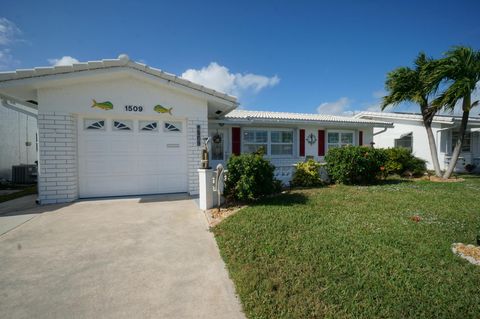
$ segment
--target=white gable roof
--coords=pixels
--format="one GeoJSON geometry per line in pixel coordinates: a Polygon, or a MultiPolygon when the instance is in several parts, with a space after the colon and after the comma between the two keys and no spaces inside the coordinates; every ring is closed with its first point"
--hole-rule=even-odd
{"type": "Polygon", "coordinates": [[[198,91],[205,94],[224,100],[229,103],[238,105],[236,97],[199,85],[174,75],[138,62],[132,61],[125,54],[116,59],[105,59],[98,61],[91,61],[65,66],[37,67],[30,69],[19,69],[14,71],[0,72],[0,87],[5,83],[18,80],[22,80],[38,78],[42,78],[54,75],[68,74],[95,70],[121,68],[126,68],[140,71],[153,76],[170,82],[178,86],[198,91]]]}
{"type": "Polygon", "coordinates": [[[320,123],[351,124],[371,126],[392,127],[392,122],[375,121],[344,116],[339,116],[319,114],[298,113],[280,112],[254,111],[242,110],[234,110],[224,116],[224,118],[232,122],[251,121],[276,122],[311,122],[320,123]]]}

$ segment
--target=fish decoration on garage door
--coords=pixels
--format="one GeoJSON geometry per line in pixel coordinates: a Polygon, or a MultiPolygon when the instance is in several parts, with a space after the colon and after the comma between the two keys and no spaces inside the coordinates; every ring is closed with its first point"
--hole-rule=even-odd
{"type": "Polygon", "coordinates": [[[104,110],[112,110],[113,108],[113,104],[109,101],[102,102],[98,102],[94,99],[92,99],[93,105],[90,107],[95,108],[96,108],[104,110]]]}
{"type": "Polygon", "coordinates": [[[171,110],[172,112],[173,107],[169,108],[166,108],[159,104],[158,104],[152,109],[158,113],[169,113],[171,116],[172,114],[171,110]]]}

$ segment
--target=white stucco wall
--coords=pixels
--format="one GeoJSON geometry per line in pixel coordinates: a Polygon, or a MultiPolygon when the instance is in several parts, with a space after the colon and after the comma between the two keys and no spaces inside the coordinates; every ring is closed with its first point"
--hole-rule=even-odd
{"type": "Polygon", "coordinates": [[[0,179],[4,179],[11,180],[11,168],[13,165],[26,164],[34,164],[37,159],[36,142],[37,126],[37,122],[36,118],[24,114],[7,108],[0,104],[0,179]],[[30,142],[30,146],[26,146],[26,142],[30,142]]]}
{"type": "MultiPolygon", "coordinates": [[[[374,136],[375,147],[384,148],[395,147],[395,140],[405,134],[412,133],[412,152],[414,155],[427,161],[427,169],[433,169],[430,151],[428,144],[428,140],[426,131],[423,125],[420,121],[416,122],[412,121],[404,121],[396,120],[394,124],[394,128],[389,128],[384,132],[374,136]]],[[[445,145],[440,144],[438,141],[441,135],[439,131],[442,128],[440,124],[434,123],[432,126],[432,130],[437,141],[437,149],[440,150],[438,154],[441,167],[444,169],[443,165],[445,157],[445,145]]],[[[376,133],[382,129],[375,129],[376,133]]]]}
{"type": "MultiPolygon", "coordinates": [[[[72,147],[77,151],[76,136],[76,130],[58,126],[63,124],[73,126],[78,117],[97,118],[168,120],[180,119],[188,124],[186,128],[188,158],[186,170],[188,175],[188,191],[192,194],[198,194],[198,172],[201,147],[197,147],[196,126],[201,125],[201,138],[207,137],[207,100],[158,84],[128,75],[116,75],[109,78],[84,80],[66,85],[40,88],[38,92],[39,114],[43,122],[39,129],[40,145],[40,166],[49,165],[53,159],[63,161],[65,156],[71,155],[57,153],[64,147],[72,147]],[[115,107],[111,110],[103,110],[92,107],[92,98],[99,102],[110,101],[115,107]],[[172,107],[172,115],[166,113],[160,114],[154,111],[153,107],[158,104],[168,108],[172,107]],[[143,106],[143,112],[130,112],[125,109],[125,105],[143,106]],[[66,122],[62,122],[57,116],[67,116],[66,122]],[[59,145],[66,142],[69,145],[59,145]],[[66,141],[70,136],[72,140],[66,141]],[[53,120],[58,122],[48,123],[53,120]]],[[[51,190],[56,192],[43,196],[42,192],[47,191],[46,187],[40,189],[40,198],[49,203],[71,201],[78,197],[78,187],[74,188],[71,184],[74,180],[78,185],[78,164],[73,160],[69,165],[76,166],[69,171],[67,187],[71,187],[68,192],[61,188],[66,181],[62,180],[62,176],[51,176],[56,185],[50,184],[51,190]],[[73,192],[77,192],[76,196],[72,196],[73,192]],[[67,195],[62,197],[59,193],[67,195]],[[75,176],[70,175],[76,172],[75,176]]],[[[40,185],[48,185],[45,175],[56,174],[56,170],[65,169],[59,166],[47,166],[49,173],[41,168],[39,177],[40,185]]]]}

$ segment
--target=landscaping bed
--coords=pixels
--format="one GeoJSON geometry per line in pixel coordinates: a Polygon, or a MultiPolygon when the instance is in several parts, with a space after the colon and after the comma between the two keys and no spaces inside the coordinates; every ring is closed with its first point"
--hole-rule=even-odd
{"type": "Polygon", "coordinates": [[[474,244],[480,222],[480,178],[466,175],[463,183],[436,183],[428,181],[390,180],[381,185],[369,186],[342,186],[294,191],[263,200],[227,218],[213,229],[220,249],[248,317],[255,318],[477,318],[480,313],[480,268],[452,253],[452,244],[457,243],[474,244]]]}
{"type": "Polygon", "coordinates": [[[0,203],[25,196],[35,194],[37,193],[37,186],[35,185],[1,185],[0,188],[0,203]]]}

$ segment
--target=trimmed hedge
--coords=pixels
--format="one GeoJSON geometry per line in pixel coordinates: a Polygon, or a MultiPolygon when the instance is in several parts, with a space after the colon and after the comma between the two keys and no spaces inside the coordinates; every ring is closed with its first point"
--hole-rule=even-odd
{"type": "Polygon", "coordinates": [[[385,151],[381,149],[376,149],[365,146],[344,146],[346,147],[334,148],[329,150],[325,157],[327,164],[327,170],[332,180],[338,183],[349,184],[370,184],[375,182],[381,175],[382,170],[387,160],[387,155],[385,151]]]}
{"type": "Polygon", "coordinates": [[[262,154],[243,154],[230,157],[227,164],[228,171],[225,186],[225,196],[230,199],[244,201],[251,201],[267,195],[273,194],[281,191],[281,182],[274,178],[274,173],[275,167],[268,160],[264,159],[262,154]]]}

